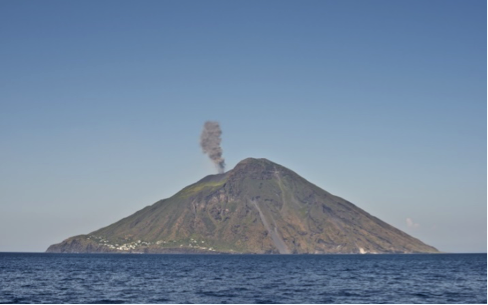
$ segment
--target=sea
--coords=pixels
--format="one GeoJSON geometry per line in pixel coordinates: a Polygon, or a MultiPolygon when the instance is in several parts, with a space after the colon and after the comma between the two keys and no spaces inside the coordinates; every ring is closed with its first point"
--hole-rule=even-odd
{"type": "Polygon", "coordinates": [[[132,254],[59,254],[37,253],[0,253],[0,303],[218,303],[427,303],[487,303],[487,254],[345,255],[164,255],[132,254]]]}

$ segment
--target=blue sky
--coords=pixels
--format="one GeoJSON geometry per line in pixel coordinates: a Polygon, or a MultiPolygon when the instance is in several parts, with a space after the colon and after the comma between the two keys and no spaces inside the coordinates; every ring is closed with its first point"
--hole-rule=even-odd
{"type": "Polygon", "coordinates": [[[216,170],[198,147],[199,134],[205,120],[217,120],[222,124],[224,153],[229,169],[246,157],[264,157],[286,166],[327,191],[347,199],[372,214],[431,245],[448,252],[487,252],[486,74],[486,1],[67,1],[0,1],[0,228],[0,251],[43,251],[50,245],[71,236],[91,232],[172,194],[216,170]]]}

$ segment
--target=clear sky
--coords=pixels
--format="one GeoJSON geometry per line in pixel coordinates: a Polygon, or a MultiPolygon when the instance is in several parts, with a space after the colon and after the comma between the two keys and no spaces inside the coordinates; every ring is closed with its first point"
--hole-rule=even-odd
{"type": "Polygon", "coordinates": [[[487,78],[486,1],[361,1],[4,1],[0,1],[0,251],[43,251],[50,245],[71,236],[88,233],[127,216],[216,171],[197,144],[204,121],[218,119],[223,130],[223,148],[229,170],[246,157],[264,157],[288,167],[321,188],[346,199],[379,218],[446,252],[487,252],[487,78]]]}

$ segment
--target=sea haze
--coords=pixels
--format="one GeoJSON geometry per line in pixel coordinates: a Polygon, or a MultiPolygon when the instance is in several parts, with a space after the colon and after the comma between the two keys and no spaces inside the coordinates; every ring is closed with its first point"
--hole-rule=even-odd
{"type": "Polygon", "coordinates": [[[400,255],[150,255],[124,254],[78,254],[0,253],[0,303],[311,303],[487,303],[487,254],[434,254],[400,255]]]}

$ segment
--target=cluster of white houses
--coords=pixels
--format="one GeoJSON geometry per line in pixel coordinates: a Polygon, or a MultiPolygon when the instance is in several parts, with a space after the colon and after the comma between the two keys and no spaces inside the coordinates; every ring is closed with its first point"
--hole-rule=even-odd
{"type": "MultiPolygon", "coordinates": [[[[102,237],[91,235],[87,238],[97,242],[101,245],[105,246],[111,249],[124,251],[128,251],[138,249],[142,247],[147,247],[151,245],[159,245],[171,243],[177,243],[177,241],[168,241],[160,240],[156,242],[150,242],[138,240],[133,242],[121,244],[122,245],[116,244],[112,244],[107,240],[102,237]]],[[[210,251],[216,251],[211,247],[204,247],[205,241],[198,241],[192,238],[191,237],[189,242],[188,247],[193,248],[210,251]]],[[[179,247],[183,247],[185,245],[180,243],[179,247]]]]}

